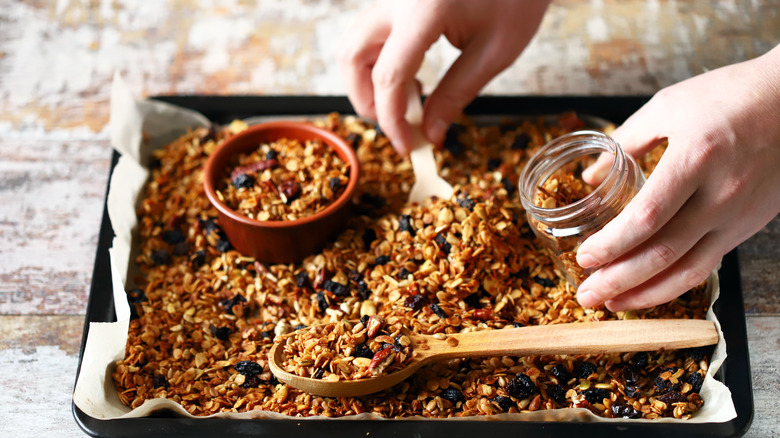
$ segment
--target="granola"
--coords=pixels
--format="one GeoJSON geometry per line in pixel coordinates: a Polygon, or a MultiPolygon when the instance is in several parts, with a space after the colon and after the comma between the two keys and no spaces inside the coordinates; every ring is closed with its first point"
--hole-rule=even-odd
{"type": "Polygon", "coordinates": [[[235,125],[222,129],[196,129],[155,153],[152,176],[138,212],[140,240],[137,262],[142,273],[127,294],[133,312],[125,357],[117,362],[113,375],[121,402],[132,408],[159,396],[173,400],[193,415],[264,410],[295,416],[346,416],[368,412],[386,418],[418,416],[443,418],[580,407],[602,417],[641,418],[690,418],[704,403],[698,393],[709,365],[709,349],[616,354],[501,357],[443,360],[424,367],[404,382],[377,394],[353,398],[330,398],[313,396],[278,382],[269,371],[267,355],[275,337],[315,325],[378,316],[391,326],[401,324],[416,334],[446,334],[528,325],[631,318],[704,318],[709,302],[702,285],[671,302],[648,310],[612,313],[602,307],[586,310],[577,304],[574,288],[566,282],[528,225],[515,185],[520,170],[533,152],[551,139],[577,127],[570,113],[554,126],[541,121],[478,126],[463,118],[449,130],[442,150],[435,152],[442,176],[457,187],[453,198],[411,206],[405,204],[413,179],[411,167],[373,126],[354,117],[333,114],[316,123],[339,134],[354,145],[363,170],[354,203],[357,213],[335,242],[298,264],[265,265],[232,249],[216,221],[216,212],[203,194],[201,172],[207,156],[220,143],[242,127],[235,125]]]}
{"type": "Polygon", "coordinates": [[[318,140],[309,140],[302,142],[296,139],[283,138],[276,141],[259,145],[257,149],[248,154],[241,154],[234,159],[238,162],[229,166],[217,190],[217,196],[230,208],[250,218],[262,221],[277,220],[293,220],[312,215],[323,210],[332,203],[343,193],[349,179],[349,163],[342,161],[328,145],[318,140]]]}

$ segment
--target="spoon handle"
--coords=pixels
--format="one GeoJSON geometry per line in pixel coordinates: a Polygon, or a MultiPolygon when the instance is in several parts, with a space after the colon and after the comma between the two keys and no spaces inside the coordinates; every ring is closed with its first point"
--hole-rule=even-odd
{"type": "Polygon", "coordinates": [[[438,359],[463,357],[512,355],[592,354],[668,350],[694,347],[714,344],[718,342],[718,332],[713,322],[706,320],[691,320],[663,319],[661,320],[629,320],[560,324],[453,334],[448,336],[457,340],[457,345],[452,346],[455,342],[429,337],[427,354],[438,359]]]}

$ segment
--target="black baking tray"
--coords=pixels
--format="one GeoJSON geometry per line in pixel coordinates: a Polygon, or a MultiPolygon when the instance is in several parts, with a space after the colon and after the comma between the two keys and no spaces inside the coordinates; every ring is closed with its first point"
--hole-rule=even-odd
{"type": "MultiPolygon", "coordinates": [[[[726,341],[728,357],[716,376],[730,388],[737,414],[736,418],[724,423],[659,423],[647,422],[625,423],[473,421],[412,420],[368,421],[300,421],[293,418],[284,420],[190,419],[163,414],[150,418],[102,420],[88,416],[73,404],[72,411],[79,426],[89,435],[103,437],[287,437],[343,438],[348,437],[424,437],[471,438],[485,435],[532,438],[566,436],[587,437],[628,436],[633,437],[741,437],[750,427],[754,411],[745,320],[737,249],[724,256],[719,273],[722,293],[715,307],[726,341]]],[[[295,116],[336,112],[354,114],[347,98],[335,96],[160,96],[153,99],[196,110],[216,123],[227,123],[234,119],[256,116],[283,115],[295,116]]],[[[464,112],[473,115],[515,115],[548,114],[571,110],[621,123],[649,99],[643,96],[615,97],[520,97],[496,96],[477,98],[464,112]]],[[[108,250],[114,235],[107,212],[104,208],[79,358],[79,371],[90,322],[115,322],[108,250]]],[[[116,165],[118,154],[114,151],[111,169],[116,165]]]]}

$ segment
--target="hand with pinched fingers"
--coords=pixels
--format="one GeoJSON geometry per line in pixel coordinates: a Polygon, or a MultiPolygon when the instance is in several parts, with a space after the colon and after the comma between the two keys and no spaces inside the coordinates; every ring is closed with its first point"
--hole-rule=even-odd
{"type": "MultiPolygon", "coordinates": [[[[758,231],[780,212],[780,45],[767,54],[753,60],[714,70],[663,89],[613,133],[613,137],[633,156],[640,157],[664,139],[668,139],[668,147],[655,170],[639,193],[616,218],[582,244],[578,250],[577,261],[583,267],[603,266],[580,285],[577,297],[582,306],[589,307],[603,303],[612,311],[649,307],[667,302],[704,281],[726,253],[758,231]]],[[[605,156],[583,174],[587,183],[596,184],[611,158],[605,156]]]]}

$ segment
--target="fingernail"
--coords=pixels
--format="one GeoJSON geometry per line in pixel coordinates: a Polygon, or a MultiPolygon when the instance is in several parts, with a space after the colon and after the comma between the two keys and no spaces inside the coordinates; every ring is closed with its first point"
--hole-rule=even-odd
{"type": "Polygon", "coordinates": [[[433,121],[430,128],[428,131],[428,138],[432,143],[437,144],[441,143],[445,136],[449,125],[444,121],[440,119],[433,121]]]}
{"type": "Polygon", "coordinates": [[[578,291],[577,295],[577,299],[581,306],[587,308],[592,307],[601,303],[601,301],[597,295],[593,292],[589,290],[582,291],[578,291]]]}
{"type": "Polygon", "coordinates": [[[578,264],[583,268],[588,268],[596,266],[600,263],[590,254],[577,254],[576,259],[578,264]]]}

